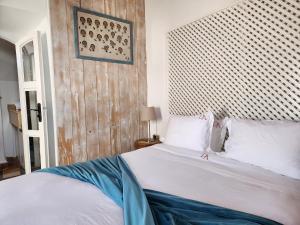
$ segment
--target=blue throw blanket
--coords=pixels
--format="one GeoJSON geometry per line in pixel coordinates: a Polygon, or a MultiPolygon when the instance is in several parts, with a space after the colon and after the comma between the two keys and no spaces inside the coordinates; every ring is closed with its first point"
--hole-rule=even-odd
{"type": "Polygon", "coordinates": [[[55,167],[41,170],[38,172],[47,172],[76,179],[92,184],[99,188],[103,193],[109,197],[118,205],[123,208],[125,225],[216,225],[252,225],[256,224],[267,225],[278,225],[279,223],[263,218],[245,213],[182,198],[167,194],[150,190],[143,190],[138,183],[135,177],[121,156],[114,156],[81,163],[77,163],[69,166],[55,167]]]}

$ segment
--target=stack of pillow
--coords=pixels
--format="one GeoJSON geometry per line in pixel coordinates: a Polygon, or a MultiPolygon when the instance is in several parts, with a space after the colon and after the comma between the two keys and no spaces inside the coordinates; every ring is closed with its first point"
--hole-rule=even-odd
{"type": "Polygon", "coordinates": [[[245,119],[240,119],[226,118],[221,121],[214,121],[214,117],[212,112],[208,112],[202,116],[171,116],[168,123],[168,127],[164,143],[170,145],[202,152],[220,152],[221,156],[237,160],[241,162],[248,163],[270,170],[274,172],[294,178],[300,179],[300,122],[288,121],[269,121],[265,120],[257,121],[245,119]],[[225,142],[226,135],[228,137],[225,142]]]}

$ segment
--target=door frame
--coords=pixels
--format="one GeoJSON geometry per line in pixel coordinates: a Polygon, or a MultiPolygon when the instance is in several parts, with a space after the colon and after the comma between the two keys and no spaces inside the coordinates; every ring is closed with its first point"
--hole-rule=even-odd
{"type": "Polygon", "coordinates": [[[44,86],[44,75],[43,60],[41,46],[40,31],[35,31],[30,34],[26,36],[15,44],[16,48],[16,52],[18,72],[19,91],[21,106],[22,132],[25,170],[26,174],[31,173],[31,162],[29,144],[29,137],[39,137],[40,149],[40,156],[41,168],[46,168],[49,164],[49,156],[47,128],[47,123],[46,104],[44,86]],[[41,103],[42,121],[38,123],[39,125],[39,130],[28,130],[27,114],[26,101],[25,91],[36,91],[41,93],[37,95],[37,99],[38,103],[41,103]],[[34,48],[34,59],[36,75],[36,81],[28,81],[24,82],[24,73],[22,53],[22,47],[31,42],[33,40],[34,48]]]}

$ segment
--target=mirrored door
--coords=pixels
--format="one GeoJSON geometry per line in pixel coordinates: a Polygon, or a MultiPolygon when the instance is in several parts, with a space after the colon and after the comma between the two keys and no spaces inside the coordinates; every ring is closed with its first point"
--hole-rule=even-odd
{"type": "Polygon", "coordinates": [[[42,86],[43,88],[43,76],[42,59],[41,55],[39,33],[37,33],[16,44],[19,82],[21,108],[22,122],[22,126],[24,149],[25,170],[27,174],[33,171],[43,168],[47,166],[46,152],[47,150],[45,138],[45,119],[43,113],[43,108],[45,108],[42,86]]]}

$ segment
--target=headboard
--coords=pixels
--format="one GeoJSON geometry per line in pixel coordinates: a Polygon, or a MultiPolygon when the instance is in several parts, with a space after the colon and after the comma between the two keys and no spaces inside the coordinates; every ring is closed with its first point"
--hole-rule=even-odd
{"type": "Polygon", "coordinates": [[[218,119],[227,116],[257,119],[279,119],[300,120],[300,5],[300,0],[247,0],[236,5],[169,32],[169,110],[171,114],[186,115],[194,115],[211,109],[218,119]]]}

